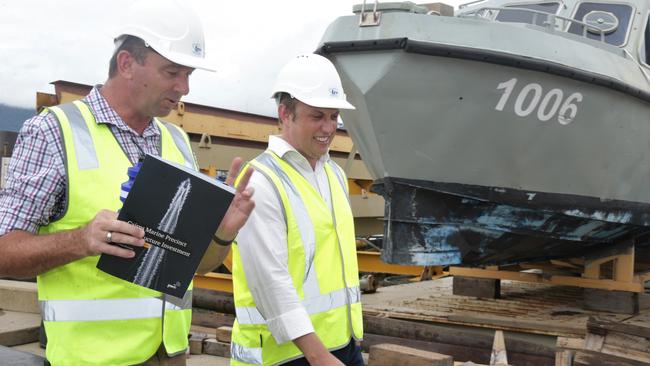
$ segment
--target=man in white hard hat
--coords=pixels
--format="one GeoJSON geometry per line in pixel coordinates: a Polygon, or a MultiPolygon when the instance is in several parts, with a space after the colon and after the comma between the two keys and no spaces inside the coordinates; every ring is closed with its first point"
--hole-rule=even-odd
{"type": "Polygon", "coordinates": [[[330,61],[316,54],[297,56],[281,70],[272,94],[277,101],[281,135],[270,136],[267,150],[249,163],[256,169],[249,183],[257,191],[256,208],[240,232],[233,248],[233,278],[236,319],[233,329],[231,348],[231,365],[363,365],[360,349],[355,342],[362,338],[362,319],[353,218],[348,196],[347,179],[342,169],[329,158],[328,149],[336,134],[339,109],[355,109],[346,99],[338,73],[330,61]]]}
{"type": "MultiPolygon", "coordinates": [[[[109,77],[104,85],[97,85],[83,100],[49,108],[26,122],[20,133],[9,169],[7,186],[0,198],[0,277],[37,277],[39,297],[47,339],[46,358],[51,365],[184,365],[191,319],[191,290],[181,301],[113,277],[95,268],[100,254],[131,258],[135,253],[113,243],[144,246],[144,230],[118,220],[120,184],[126,180],[127,169],[148,153],[183,164],[196,167],[187,136],[179,127],[155,118],[167,115],[183,96],[189,92],[189,77],[195,68],[209,69],[204,57],[204,40],[199,18],[179,0],[146,0],[134,4],[123,16],[124,22],[115,35],[116,48],[110,62],[109,77]]],[[[252,189],[245,189],[250,172],[244,174],[243,181],[201,265],[202,270],[214,269],[228,253],[230,243],[253,209],[252,189]]],[[[230,169],[233,179],[242,161],[237,158],[230,169]]]]}

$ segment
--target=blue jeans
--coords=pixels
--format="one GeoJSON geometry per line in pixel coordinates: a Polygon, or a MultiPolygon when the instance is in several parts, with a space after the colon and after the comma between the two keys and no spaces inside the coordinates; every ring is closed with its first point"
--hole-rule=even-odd
{"type": "MultiPolygon", "coordinates": [[[[347,366],[364,366],[363,359],[361,353],[361,348],[355,344],[354,338],[343,348],[335,351],[330,352],[343,363],[347,366]]],[[[310,366],[306,359],[303,357],[283,364],[281,365],[285,366],[310,366]]]]}

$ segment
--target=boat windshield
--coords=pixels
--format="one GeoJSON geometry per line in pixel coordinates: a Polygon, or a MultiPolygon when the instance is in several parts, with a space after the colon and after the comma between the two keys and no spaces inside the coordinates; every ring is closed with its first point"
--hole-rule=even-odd
{"type": "Polygon", "coordinates": [[[500,10],[495,20],[502,22],[522,23],[543,25],[546,20],[545,16],[535,16],[534,12],[520,11],[516,9],[528,9],[551,14],[555,14],[559,7],[559,2],[543,2],[545,3],[523,4],[506,5],[505,9],[500,10]]]}
{"type": "MultiPolygon", "coordinates": [[[[630,5],[622,4],[583,2],[578,7],[573,18],[578,21],[588,24],[604,32],[604,42],[620,47],[626,43],[629,27],[633,13],[633,9],[630,5]]],[[[570,25],[568,32],[581,35],[583,34],[583,27],[574,23],[570,25]]],[[[599,40],[602,36],[594,29],[587,29],[586,36],[592,39],[599,40]]]]}

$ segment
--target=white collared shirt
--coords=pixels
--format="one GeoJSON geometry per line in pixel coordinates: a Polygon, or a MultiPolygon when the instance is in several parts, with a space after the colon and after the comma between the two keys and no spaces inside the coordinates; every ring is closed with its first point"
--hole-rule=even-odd
{"type": "MultiPolygon", "coordinates": [[[[255,207],[246,224],[240,231],[237,237],[237,241],[248,286],[252,294],[258,309],[267,321],[268,328],[279,345],[314,331],[312,323],[295,290],[288,268],[288,252],[286,223],[282,212],[283,208],[273,185],[260,172],[254,172],[248,185],[255,188],[255,207]]],[[[307,159],[279,136],[269,136],[268,149],[276,154],[295,168],[318,192],[331,209],[331,196],[324,165],[329,159],[329,153],[318,159],[314,170],[307,159]]]]}

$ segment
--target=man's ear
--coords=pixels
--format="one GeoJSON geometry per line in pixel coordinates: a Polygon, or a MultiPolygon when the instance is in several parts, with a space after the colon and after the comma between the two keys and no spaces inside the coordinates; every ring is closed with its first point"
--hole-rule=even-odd
{"type": "Polygon", "coordinates": [[[282,103],[278,105],[278,118],[279,116],[280,127],[282,127],[282,123],[283,124],[291,119],[292,115],[292,114],[289,110],[286,105],[282,103]]]}
{"type": "Polygon", "coordinates": [[[127,79],[131,79],[133,76],[133,67],[136,61],[129,52],[125,50],[121,50],[117,55],[116,60],[118,74],[127,79]]]}

